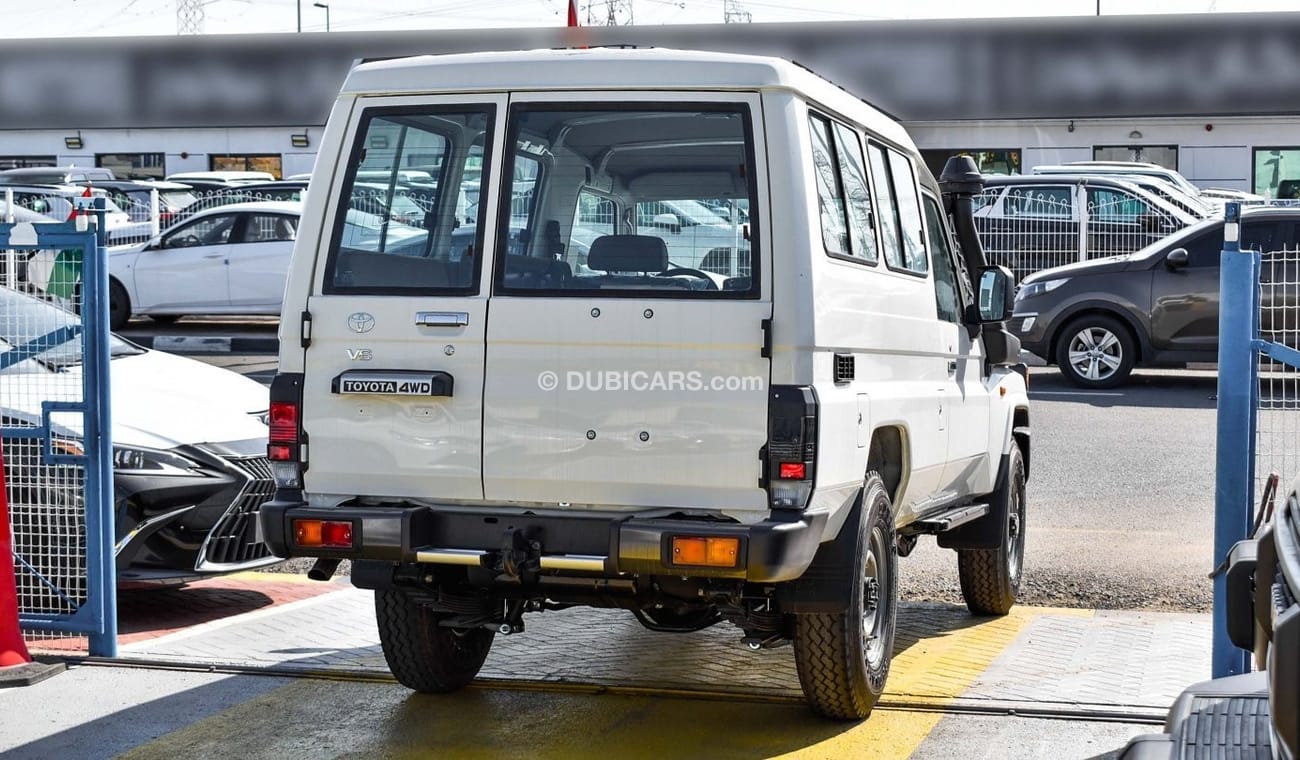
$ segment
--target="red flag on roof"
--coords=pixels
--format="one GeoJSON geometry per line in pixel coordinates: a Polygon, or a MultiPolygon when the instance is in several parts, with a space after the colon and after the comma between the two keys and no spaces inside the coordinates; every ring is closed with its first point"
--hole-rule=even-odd
{"type": "Polygon", "coordinates": [[[579,27],[576,4],[576,0],[569,0],[568,6],[567,27],[579,27]]]}

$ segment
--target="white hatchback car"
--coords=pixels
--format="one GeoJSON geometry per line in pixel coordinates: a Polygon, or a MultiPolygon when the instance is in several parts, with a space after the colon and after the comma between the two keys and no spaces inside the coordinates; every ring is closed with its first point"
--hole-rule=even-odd
{"type": "Polygon", "coordinates": [[[279,315],[286,277],[301,210],[300,202],[260,202],[225,205],[202,211],[144,244],[109,251],[111,329],[121,329],[133,314],[145,314],[159,321],[172,321],[185,314],[279,315]]]}

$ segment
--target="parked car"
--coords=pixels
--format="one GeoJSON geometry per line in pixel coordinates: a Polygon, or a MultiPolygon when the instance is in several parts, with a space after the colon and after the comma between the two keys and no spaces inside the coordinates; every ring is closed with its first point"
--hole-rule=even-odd
{"type": "Polygon", "coordinates": [[[95,167],[20,167],[0,171],[0,185],[64,185],[117,179],[111,169],[95,167]]]}
{"type": "Polygon", "coordinates": [[[1135,184],[1113,176],[1087,175],[999,175],[985,177],[985,190],[975,201],[975,224],[989,260],[1013,270],[1019,280],[1040,269],[1095,258],[1131,253],[1199,220],[1135,184]]]}
{"type": "MultiPolygon", "coordinates": [[[[265,458],[267,395],[265,387],[232,371],[142,347],[112,335],[109,345],[114,483],[115,554],[119,582],[185,582],[206,576],[260,567],[279,561],[257,537],[254,526],[258,509],[271,493],[270,471],[265,458]]],[[[39,440],[15,438],[3,442],[16,552],[42,564],[65,558],[52,579],[73,601],[84,600],[85,590],[71,557],[85,544],[79,515],[84,512],[84,495],[69,468],[44,463],[39,440]]],[[[0,369],[0,415],[6,428],[40,424],[43,402],[76,401],[82,397],[80,336],[0,369]]],[[[80,326],[79,316],[49,302],[8,288],[0,288],[0,355],[65,327],[80,326]]],[[[63,454],[82,452],[82,432],[77,415],[54,415],[51,450],[63,454]]],[[[25,610],[67,610],[59,595],[39,583],[21,584],[32,597],[25,610]]]]}
{"type": "Polygon", "coordinates": [[[108,180],[92,182],[91,187],[104,190],[117,206],[126,211],[132,222],[149,222],[151,213],[151,193],[156,190],[158,194],[159,210],[159,221],[162,228],[166,228],[177,214],[196,201],[196,197],[189,186],[175,182],[140,180],[108,180]]]}
{"type": "Polygon", "coordinates": [[[1186,193],[1193,196],[1200,196],[1200,189],[1183,175],[1175,170],[1155,164],[1144,162],[1091,160],[1070,162],[1059,165],[1049,165],[1037,166],[1032,169],[1032,174],[1087,174],[1110,175],[1144,175],[1158,178],[1179,188],[1186,193]]]}
{"type": "Polygon", "coordinates": [[[275,176],[268,172],[254,171],[215,170],[213,171],[194,171],[174,173],[164,178],[168,181],[186,184],[197,181],[202,181],[228,183],[262,181],[275,181],[275,176]]]}
{"type": "Polygon", "coordinates": [[[1262,201],[1266,200],[1264,196],[1250,192],[1228,188],[1209,187],[1211,188],[1201,188],[1201,196],[1219,201],[1262,201]]]}
{"type": "MultiPolygon", "coordinates": [[[[1192,362],[1217,362],[1220,252],[1223,246],[1223,219],[1205,220],[1130,255],[1048,269],[1026,277],[1019,288],[1010,325],[1024,348],[1058,367],[1068,380],[1083,388],[1107,388],[1123,384],[1135,367],[1182,366],[1192,362]]],[[[1287,248],[1294,252],[1300,243],[1300,208],[1245,208],[1242,214],[1241,247],[1264,252],[1266,259],[1287,248]]],[[[1264,308],[1260,328],[1266,332],[1286,326],[1272,324],[1276,310],[1264,308]]],[[[1280,274],[1295,283],[1297,273],[1280,274]]],[[[1270,277],[1267,265],[1263,277],[1270,277]]]]}
{"type": "Polygon", "coordinates": [[[218,206],[200,212],[143,244],[109,250],[110,325],[118,330],[135,314],[148,315],[159,321],[172,321],[185,314],[232,314],[279,315],[287,271],[302,205],[291,202],[257,202],[218,206]]]}

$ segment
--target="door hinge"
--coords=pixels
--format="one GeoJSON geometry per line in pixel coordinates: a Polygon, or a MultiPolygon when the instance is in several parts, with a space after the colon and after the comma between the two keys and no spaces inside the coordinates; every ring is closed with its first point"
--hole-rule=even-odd
{"type": "Polygon", "coordinates": [[[312,317],[311,313],[304,310],[301,314],[300,341],[301,347],[305,349],[309,347],[311,343],[311,339],[312,317]]]}
{"type": "Polygon", "coordinates": [[[772,321],[770,318],[761,320],[762,340],[762,345],[760,353],[762,358],[771,358],[772,352],[772,321]]]}

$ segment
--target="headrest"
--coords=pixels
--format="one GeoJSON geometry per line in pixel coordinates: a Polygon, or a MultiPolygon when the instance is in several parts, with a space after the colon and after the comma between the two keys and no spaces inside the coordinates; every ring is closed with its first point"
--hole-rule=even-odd
{"type": "Polygon", "coordinates": [[[664,272],[668,267],[668,255],[666,246],[663,240],[657,237],[644,235],[609,235],[596,238],[591,244],[586,265],[592,269],[609,272],[664,272]]]}

